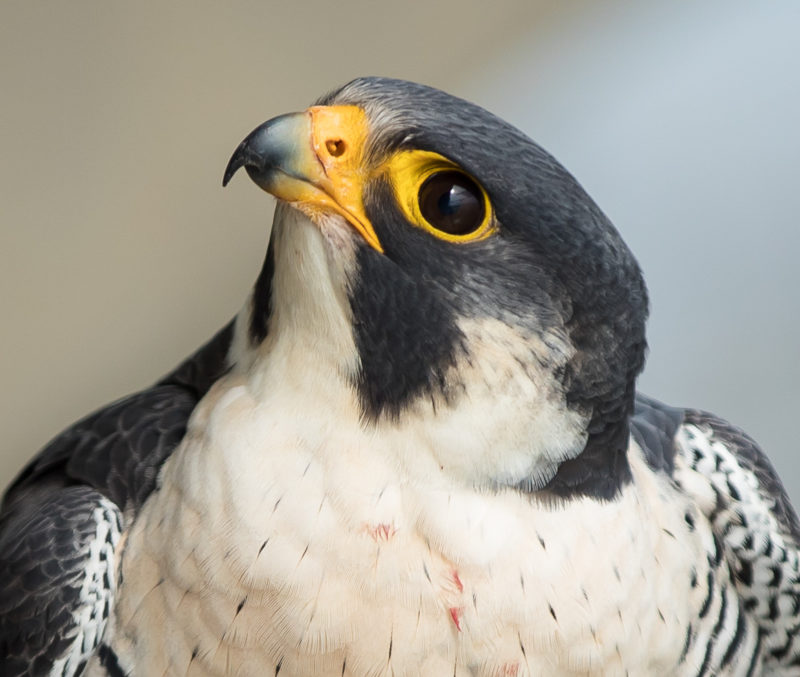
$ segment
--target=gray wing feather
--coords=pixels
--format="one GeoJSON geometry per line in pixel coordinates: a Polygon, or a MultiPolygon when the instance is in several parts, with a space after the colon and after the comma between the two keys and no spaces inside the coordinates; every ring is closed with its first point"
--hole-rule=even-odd
{"type": "Polygon", "coordinates": [[[672,475],[674,465],[674,458],[676,450],[675,435],[683,419],[683,410],[667,406],[640,393],[636,393],[634,408],[634,414],[631,419],[631,434],[643,452],[648,463],[653,470],[660,470],[672,475]]]}
{"type": "Polygon", "coordinates": [[[140,507],[154,487],[158,469],[183,437],[188,419],[197,402],[197,395],[180,386],[159,385],[113,403],[78,422],[51,441],[42,451],[20,474],[6,496],[6,503],[10,504],[31,489],[45,483],[80,483],[93,487],[116,503],[122,509],[140,507]]]}
{"type": "Polygon", "coordinates": [[[80,674],[103,632],[110,611],[114,589],[113,552],[121,530],[121,514],[117,507],[93,489],[83,486],[72,486],[44,492],[32,492],[26,501],[18,501],[0,520],[0,663],[3,675],[32,677],[51,674],[68,676],[80,674]]]}
{"type": "Polygon", "coordinates": [[[228,368],[226,357],[232,337],[232,322],[171,374],[151,388],[118,401],[81,420],[49,443],[18,476],[5,494],[0,517],[0,675],[78,675],[86,655],[91,655],[103,636],[105,606],[113,603],[114,575],[99,578],[93,595],[86,596],[86,575],[96,575],[104,566],[92,559],[101,550],[113,561],[115,539],[107,553],[99,540],[119,532],[121,511],[137,511],[154,489],[159,468],[183,438],[190,413],[207,390],[228,368]],[[98,598],[103,598],[103,611],[96,607],[98,598]]]}

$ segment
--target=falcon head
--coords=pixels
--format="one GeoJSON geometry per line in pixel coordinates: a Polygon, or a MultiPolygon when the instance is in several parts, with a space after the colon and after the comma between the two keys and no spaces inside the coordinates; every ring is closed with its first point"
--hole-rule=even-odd
{"type": "Polygon", "coordinates": [[[243,166],[255,183],[278,199],[266,262],[240,322],[239,360],[246,370],[277,355],[300,354],[297,369],[335,380],[352,398],[361,428],[406,441],[403,454],[429,457],[432,468],[454,480],[489,489],[507,487],[556,496],[613,497],[630,475],[626,456],[635,380],[644,362],[647,297],[639,266],[613,226],[572,176],[546,152],[518,130],[478,106],[423,85],[385,78],[361,78],[324,97],[305,111],[281,116],[259,126],[236,148],[225,173],[224,184],[243,166]]]}

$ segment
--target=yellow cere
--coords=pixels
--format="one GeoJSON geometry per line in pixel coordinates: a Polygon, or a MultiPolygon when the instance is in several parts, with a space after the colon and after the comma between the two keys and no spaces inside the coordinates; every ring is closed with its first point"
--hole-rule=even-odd
{"type": "Polygon", "coordinates": [[[315,106],[308,109],[311,120],[311,145],[325,175],[317,180],[318,184],[333,201],[333,208],[342,214],[375,250],[384,252],[371,223],[364,213],[363,200],[363,189],[368,177],[364,162],[364,152],[369,132],[369,126],[365,112],[357,106],[315,106]]]}
{"type": "Polygon", "coordinates": [[[369,141],[370,127],[366,112],[358,106],[343,105],[339,106],[315,106],[306,110],[310,118],[310,146],[305,152],[314,151],[304,163],[311,184],[308,195],[298,200],[298,207],[312,213],[318,210],[333,210],[343,215],[371,246],[379,252],[384,251],[372,224],[365,214],[363,198],[366,185],[377,176],[385,176],[393,188],[398,204],[409,222],[425,230],[441,240],[458,243],[472,242],[488,238],[496,229],[492,207],[487,194],[480,184],[450,160],[436,153],[418,150],[399,151],[382,162],[378,167],[368,166],[364,151],[369,141]],[[475,184],[482,200],[483,218],[469,233],[458,234],[446,232],[428,221],[423,214],[420,205],[420,189],[428,178],[442,171],[456,172],[475,184]]]}

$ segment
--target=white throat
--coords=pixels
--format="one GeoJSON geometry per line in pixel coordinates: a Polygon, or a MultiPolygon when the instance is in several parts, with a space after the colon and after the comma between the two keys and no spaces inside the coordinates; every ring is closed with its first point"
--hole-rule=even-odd
{"type": "Polygon", "coordinates": [[[354,340],[346,285],[354,264],[355,247],[349,227],[340,217],[331,217],[322,230],[302,213],[283,203],[278,203],[272,232],[275,272],[271,287],[271,312],[268,335],[260,345],[251,345],[248,329],[254,306],[251,297],[239,315],[231,357],[235,372],[246,373],[254,391],[275,389],[275,368],[282,372],[293,370],[289,380],[298,383],[316,379],[320,372],[332,372],[344,382],[351,381],[358,369],[358,358],[354,340]]]}
{"type": "Polygon", "coordinates": [[[563,390],[546,364],[562,364],[571,356],[565,340],[553,335],[546,340],[524,335],[501,322],[487,318],[459,321],[471,356],[453,366],[450,376],[458,383],[452,403],[438,396],[418,398],[396,419],[364,422],[355,383],[360,366],[347,287],[356,272],[354,230],[341,218],[333,217],[321,228],[295,209],[280,204],[276,211],[273,238],[275,273],[272,283],[272,310],[267,338],[259,346],[250,346],[247,334],[252,303],[248,303],[239,318],[233,357],[235,372],[244,376],[255,399],[276,406],[296,401],[291,411],[302,414],[303,427],[351,429],[351,433],[375,447],[372,452],[413,480],[438,476],[446,483],[486,489],[525,482],[541,487],[553,476],[560,462],[578,454],[584,444],[585,417],[566,408],[563,390]]]}

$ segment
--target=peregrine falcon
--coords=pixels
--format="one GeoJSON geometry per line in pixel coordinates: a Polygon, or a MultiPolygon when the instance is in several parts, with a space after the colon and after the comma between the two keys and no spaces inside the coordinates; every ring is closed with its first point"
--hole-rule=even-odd
{"type": "Polygon", "coordinates": [[[233,321],[159,383],[90,414],[58,436],[23,470],[5,494],[0,523],[0,670],[2,676],[335,676],[800,675],[800,524],[771,464],[747,434],[708,413],[671,407],[637,393],[634,384],[644,362],[647,295],[638,264],[611,223],[563,166],[522,133],[478,106],[425,86],[381,77],[352,81],[301,112],[276,117],[255,129],[236,149],[224,175],[225,185],[242,166],[257,185],[278,199],[266,257],[251,294],[233,321]]]}

